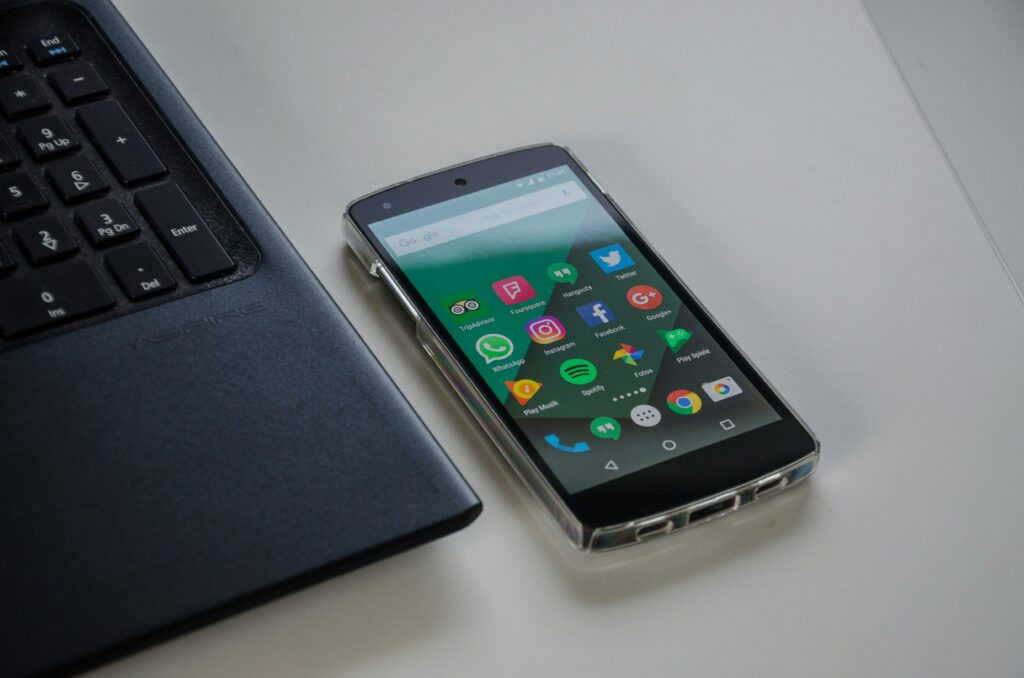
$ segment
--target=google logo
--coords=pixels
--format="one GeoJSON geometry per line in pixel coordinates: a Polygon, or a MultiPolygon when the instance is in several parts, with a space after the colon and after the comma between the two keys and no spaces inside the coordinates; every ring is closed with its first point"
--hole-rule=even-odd
{"type": "Polygon", "coordinates": [[[399,247],[408,247],[423,242],[428,243],[439,237],[440,233],[437,231],[428,231],[418,236],[400,238],[397,243],[399,247]]]}

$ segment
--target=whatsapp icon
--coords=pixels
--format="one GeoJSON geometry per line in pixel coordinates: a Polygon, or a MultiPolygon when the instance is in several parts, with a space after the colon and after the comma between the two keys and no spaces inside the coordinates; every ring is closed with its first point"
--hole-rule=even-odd
{"type": "Polygon", "coordinates": [[[500,334],[493,333],[487,334],[479,338],[476,343],[476,349],[479,355],[483,357],[488,364],[495,361],[507,358],[512,354],[514,348],[511,340],[507,337],[500,334]]]}

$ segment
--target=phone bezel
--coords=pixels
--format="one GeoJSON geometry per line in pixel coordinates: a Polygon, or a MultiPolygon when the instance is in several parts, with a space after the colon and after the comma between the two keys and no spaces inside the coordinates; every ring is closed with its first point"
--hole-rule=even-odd
{"type": "Polygon", "coordinates": [[[486,399],[491,412],[498,416],[572,513],[586,526],[594,528],[626,523],[710,497],[780,469],[814,452],[818,446],[811,433],[665,262],[656,254],[620,209],[614,204],[567,149],[551,144],[515,150],[448,168],[377,192],[351,203],[347,214],[415,306],[418,313],[441,339],[486,399]],[[562,165],[567,165],[663,278],[782,418],[778,421],[573,494],[569,494],[513,418],[481,378],[474,365],[461,352],[450,333],[367,225],[388,218],[562,165]]]}

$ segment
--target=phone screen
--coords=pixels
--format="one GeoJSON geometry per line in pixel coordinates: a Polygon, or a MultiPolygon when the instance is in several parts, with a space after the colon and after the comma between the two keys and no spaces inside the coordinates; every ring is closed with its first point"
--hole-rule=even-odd
{"type": "Polygon", "coordinates": [[[368,227],[436,316],[453,345],[461,351],[568,493],[577,493],[780,420],[781,416],[702,324],[609,212],[568,165],[561,165],[371,223],[368,227]]]}

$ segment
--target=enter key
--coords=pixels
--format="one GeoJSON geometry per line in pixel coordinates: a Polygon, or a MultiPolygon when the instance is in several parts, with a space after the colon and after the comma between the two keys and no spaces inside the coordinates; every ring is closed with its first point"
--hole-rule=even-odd
{"type": "Polygon", "coordinates": [[[163,184],[139,192],[136,196],[136,202],[142,212],[190,280],[196,282],[226,274],[235,268],[235,264],[188,199],[176,184],[163,184]]]}

